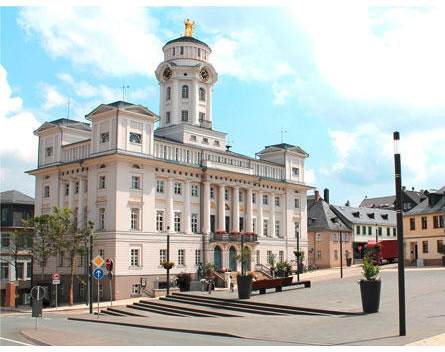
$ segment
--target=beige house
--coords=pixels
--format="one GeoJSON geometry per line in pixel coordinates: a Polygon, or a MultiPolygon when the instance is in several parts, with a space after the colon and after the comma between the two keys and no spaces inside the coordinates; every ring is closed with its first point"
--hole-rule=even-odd
{"type": "Polygon", "coordinates": [[[405,256],[407,263],[417,263],[417,265],[442,265],[442,254],[438,252],[439,246],[445,243],[445,229],[444,225],[445,215],[445,186],[438,191],[427,194],[427,198],[414,208],[404,214],[403,220],[405,251],[405,256]]]}
{"type": "MultiPolygon", "coordinates": [[[[170,271],[174,275],[183,272],[196,274],[200,263],[213,262],[217,268],[241,269],[233,257],[241,250],[240,239],[236,232],[251,233],[246,239],[245,244],[253,254],[252,262],[265,265],[271,253],[289,260],[294,258],[293,252],[296,248],[296,234],[300,234],[300,245],[307,255],[306,193],[311,187],[305,184],[304,165],[308,154],[298,147],[283,143],[265,147],[255,158],[232,152],[225,142],[226,134],[212,129],[212,87],[217,81],[217,73],[209,61],[211,50],[206,44],[190,36],[184,36],[168,42],[163,48],[164,60],[155,71],[160,87],[160,117],[143,106],[121,101],[101,105],[85,116],[89,123],[61,119],[43,124],[35,133],[39,138],[38,168],[28,173],[36,177],[36,215],[49,213],[52,206],[69,207],[87,216],[96,225],[94,253],[115,260],[112,298],[121,299],[140,295],[144,292],[150,295],[166,274],[160,263],[167,259],[166,237],[170,235],[170,260],[177,265],[170,271]]],[[[85,278],[85,259],[79,258],[74,296],[78,300],[83,300],[86,289],[79,277],[85,278]]],[[[62,287],[69,270],[64,264],[63,258],[52,258],[45,272],[59,271],[62,275],[62,287]]],[[[102,280],[99,290],[104,299],[110,298],[108,281],[102,280]]]]}

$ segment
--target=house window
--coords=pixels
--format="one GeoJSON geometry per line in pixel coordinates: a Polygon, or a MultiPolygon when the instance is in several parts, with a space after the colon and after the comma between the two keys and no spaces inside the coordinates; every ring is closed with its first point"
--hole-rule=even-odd
{"type": "Polygon", "coordinates": [[[203,143],[206,144],[208,144],[209,143],[208,138],[204,137],[203,139],[203,143]]]}
{"type": "Polygon", "coordinates": [[[99,256],[103,258],[105,258],[104,249],[99,249],[98,252],[99,256]]]}
{"type": "Polygon", "coordinates": [[[268,196],[269,195],[265,194],[263,196],[263,203],[264,205],[268,205],[268,196]]]}
{"type": "Polygon", "coordinates": [[[356,226],[356,234],[359,235],[360,235],[360,226],[356,226]]]}
{"type": "Polygon", "coordinates": [[[180,46],[180,55],[183,55],[184,53],[184,47],[182,46],[180,46]]]}
{"type": "Polygon", "coordinates": [[[442,245],[443,247],[443,240],[437,240],[437,253],[441,253],[439,251],[441,247],[442,245]]]}
{"type": "Polygon", "coordinates": [[[275,206],[278,206],[279,208],[280,204],[280,197],[275,197],[275,206]]]}
{"type": "Polygon", "coordinates": [[[167,261],[167,253],[166,249],[160,249],[160,266],[162,263],[163,262],[167,261]]]}
{"type": "Polygon", "coordinates": [[[8,279],[9,277],[9,263],[5,262],[2,262],[0,263],[1,267],[1,278],[4,279],[8,279]]]}
{"type": "Polygon", "coordinates": [[[156,230],[159,231],[163,231],[163,226],[164,212],[162,211],[157,211],[156,214],[156,230]]]}
{"type": "Polygon", "coordinates": [[[190,140],[195,141],[197,141],[197,137],[195,135],[191,135],[190,138],[190,140]]]}
{"type": "Polygon", "coordinates": [[[44,190],[43,195],[44,198],[49,198],[50,194],[50,190],[49,186],[44,186],[44,190]]]}
{"type": "Polygon", "coordinates": [[[256,264],[260,264],[260,250],[256,250],[256,264]]]}
{"type": "Polygon", "coordinates": [[[141,189],[140,186],[140,177],[138,176],[132,176],[131,183],[131,189],[139,190],[141,189]]]}
{"type": "Polygon", "coordinates": [[[378,227],[378,236],[382,236],[382,227],[378,227]]]}
{"type": "Polygon", "coordinates": [[[284,261],[284,251],[279,251],[279,261],[282,262],[284,261]]]}
{"type": "Polygon", "coordinates": [[[183,122],[187,122],[188,120],[188,110],[182,110],[181,113],[181,121],[183,122]]]}
{"type": "Polygon", "coordinates": [[[421,218],[422,224],[422,229],[427,229],[427,217],[423,217],[421,218]]]}
{"type": "Polygon", "coordinates": [[[181,230],[181,213],[179,212],[175,212],[174,217],[174,229],[176,232],[180,232],[181,230]]]}
{"type": "Polygon", "coordinates": [[[99,208],[98,213],[98,230],[104,230],[105,226],[105,209],[103,208],[99,208]]]}
{"type": "Polygon", "coordinates": [[[297,209],[301,208],[300,207],[300,202],[299,198],[295,198],[294,201],[294,207],[297,209]]]}
{"type": "Polygon", "coordinates": [[[48,147],[47,146],[45,155],[48,157],[53,155],[53,147],[48,147]]]}
{"type": "Polygon", "coordinates": [[[101,189],[105,189],[106,185],[105,184],[105,176],[103,175],[101,176],[99,176],[99,187],[97,188],[101,189]]]}
{"type": "Polygon", "coordinates": [[[362,226],[363,235],[366,235],[366,226],[362,226]]]}
{"type": "Polygon", "coordinates": [[[199,100],[201,101],[205,101],[205,89],[203,88],[199,88],[199,100]]]}
{"type": "Polygon", "coordinates": [[[198,185],[195,185],[195,184],[191,186],[191,195],[195,197],[198,197],[198,185]]]}
{"type": "Polygon", "coordinates": [[[410,209],[410,203],[408,202],[404,202],[403,205],[403,210],[406,211],[410,209]]]}
{"type": "Polygon", "coordinates": [[[134,230],[138,230],[140,229],[139,222],[139,208],[132,208],[131,211],[131,229],[134,230]]]}
{"type": "Polygon", "coordinates": [[[334,250],[334,259],[337,260],[338,260],[338,250],[334,250]]]}
{"type": "Polygon", "coordinates": [[[387,231],[387,235],[389,238],[390,234],[390,229],[388,226],[387,231]]]}
{"type": "Polygon", "coordinates": [[[182,98],[188,98],[189,96],[189,87],[187,85],[183,85],[182,88],[182,98]]]}
{"type": "Polygon", "coordinates": [[[166,111],[166,123],[170,123],[171,121],[170,115],[170,111],[166,111]]]}
{"type": "Polygon", "coordinates": [[[424,253],[428,253],[428,241],[422,241],[422,252],[424,253]]]}
{"type": "Polygon", "coordinates": [[[166,99],[167,101],[171,99],[171,87],[167,87],[166,92],[166,99]]]}
{"type": "Polygon", "coordinates": [[[5,233],[2,233],[1,243],[2,247],[9,247],[10,245],[10,238],[9,234],[5,233]]]}
{"type": "Polygon", "coordinates": [[[318,233],[316,235],[316,240],[317,242],[321,242],[322,240],[322,234],[318,233]]]}
{"type": "Polygon", "coordinates": [[[180,195],[182,192],[182,188],[181,190],[182,184],[179,182],[175,182],[174,187],[174,193],[178,195],[180,195]]]}
{"type": "Polygon", "coordinates": [[[198,51],[198,57],[202,56],[201,55],[201,50],[199,47],[197,53],[198,51]]]}
{"type": "Polygon", "coordinates": [[[68,196],[69,194],[69,184],[65,184],[65,193],[64,191],[65,196],[68,196]]]}
{"type": "Polygon", "coordinates": [[[199,265],[201,262],[201,250],[197,249],[196,251],[195,249],[195,265],[199,265]]]}
{"type": "Polygon", "coordinates": [[[299,168],[293,167],[292,170],[293,175],[295,176],[299,176],[299,168]]]}
{"type": "Polygon", "coordinates": [[[140,295],[140,285],[138,284],[132,284],[132,294],[138,295],[139,293],[140,295]]]}
{"type": "Polygon", "coordinates": [[[214,187],[210,187],[210,198],[213,199],[214,197],[214,187]]]}
{"type": "Polygon", "coordinates": [[[317,250],[317,259],[321,259],[322,258],[322,254],[321,250],[317,250]]]}
{"type": "Polygon", "coordinates": [[[183,249],[178,249],[178,265],[180,266],[184,266],[185,260],[185,250],[183,249]]]}
{"type": "Polygon", "coordinates": [[[32,262],[27,262],[26,269],[26,278],[29,279],[30,279],[32,275],[31,276],[32,272],[32,262]]]}
{"type": "Polygon", "coordinates": [[[164,193],[164,181],[162,181],[158,180],[157,182],[156,180],[156,192],[159,193],[164,193]]]}
{"type": "Polygon", "coordinates": [[[239,231],[243,232],[244,230],[244,217],[239,217],[239,231]]]}
{"type": "Polygon", "coordinates": [[[368,228],[368,235],[372,235],[372,228],[370,225],[368,228]]]}
{"type": "Polygon", "coordinates": [[[106,133],[101,133],[100,140],[101,143],[109,142],[109,132],[104,132],[106,133]]]}
{"type": "Polygon", "coordinates": [[[271,265],[272,265],[273,260],[273,256],[272,251],[267,251],[267,260],[270,266],[271,265]]]}
{"type": "Polygon", "coordinates": [[[276,237],[280,237],[280,221],[275,221],[275,235],[276,237]]]}
{"type": "Polygon", "coordinates": [[[172,56],[175,56],[175,47],[173,47],[172,50],[172,56]]]}
{"type": "Polygon", "coordinates": [[[256,193],[252,193],[252,203],[255,204],[256,204],[256,193]]]}
{"type": "Polygon", "coordinates": [[[344,234],[344,240],[345,242],[349,242],[349,238],[348,234],[344,234]]]}
{"type": "Polygon", "coordinates": [[[140,250],[138,249],[131,249],[130,258],[130,266],[135,267],[139,267],[140,265],[140,250]]]}
{"type": "Polygon", "coordinates": [[[439,217],[437,216],[433,216],[433,228],[439,228],[439,217]]]}
{"type": "Polygon", "coordinates": [[[415,230],[415,218],[410,218],[410,230],[415,230]]]}
{"type": "Polygon", "coordinates": [[[16,272],[16,280],[20,279],[24,279],[24,264],[23,262],[19,262],[17,263],[16,272]]]}
{"type": "Polygon", "coordinates": [[[334,233],[336,234],[332,234],[332,237],[334,242],[338,242],[338,234],[334,233]]]}
{"type": "Polygon", "coordinates": [[[264,236],[267,236],[268,234],[268,221],[269,220],[265,219],[263,221],[263,232],[264,236]]]}
{"type": "Polygon", "coordinates": [[[135,133],[131,132],[130,133],[129,141],[132,143],[142,144],[141,143],[142,135],[140,134],[135,133]]]}
{"type": "Polygon", "coordinates": [[[198,233],[198,214],[192,214],[191,217],[191,229],[192,233],[198,233]]]}
{"type": "Polygon", "coordinates": [[[78,194],[79,192],[79,182],[75,182],[75,194],[78,194]]]}
{"type": "Polygon", "coordinates": [[[252,221],[252,230],[255,234],[256,232],[256,218],[253,218],[252,221]]]}
{"type": "Polygon", "coordinates": [[[393,228],[393,236],[396,237],[396,228],[393,228]]]}

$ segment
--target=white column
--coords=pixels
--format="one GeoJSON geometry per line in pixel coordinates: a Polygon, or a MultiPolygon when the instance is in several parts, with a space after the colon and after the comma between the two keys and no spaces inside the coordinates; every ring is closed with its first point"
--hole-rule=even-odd
{"type": "Polygon", "coordinates": [[[274,193],[270,193],[271,201],[271,215],[270,219],[272,232],[271,233],[271,237],[277,237],[275,233],[275,197],[274,193]]]}
{"type": "Polygon", "coordinates": [[[245,219],[246,225],[245,223],[246,232],[253,232],[252,219],[252,190],[249,188],[246,193],[246,201],[245,199],[246,209],[245,213],[246,215],[246,221],[245,219]]]}
{"type": "Polygon", "coordinates": [[[203,205],[202,224],[202,233],[206,234],[210,233],[210,182],[203,182],[204,187],[203,188],[203,205]]]}
{"type": "Polygon", "coordinates": [[[174,231],[174,222],[173,201],[173,179],[168,177],[167,182],[167,189],[166,198],[167,202],[166,217],[167,232],[169,232],[169,233],[174,231]]]}
{"type": "Polygon", "coordinates": [[[189,234],[191,233],[191,221],[190,216],[191,218],[190,209],[190,192],[191,194],[190,185],[190,180],[186,180],[185,182],[184,209],[184,216],[183,220],[184,228],[184,233],[189,234]]]}
{"type": "Polygon", "coordinates": [[[239,188],[240,187],[237,186],[233,187],[232,196],[233,197],[232,202],[232,218],[233,216],[232,225],[232,231],[240,231],[239,228],[239,188]]]}
{"type": "Polygon", "coordinates": [[[263,202],[262,196],[262,192],[260,191],[258,192],[257,203],[257,220],[258,236],[266,235],[268,234],[263,234],[263,206],[262,202],[263,202]]]}
{"type": "Polygon", "coordinates": [[[85,197],[84,190],[85,184],[84,186],[85,180],[81,177],[79,180],[79,190],[78,215],[78,225],[81,229],[84,225],[84,221],[86,217],[86,215],[84,212],[85,205],[84,198],[85,197]]]}
{"type": "Polygon", "coordinates": [[[219,185],[218,204],[218,230],[227,230],[229,229],[225,229],[225,188],[224,184],[220,184],[222,185],[219,185]]]}

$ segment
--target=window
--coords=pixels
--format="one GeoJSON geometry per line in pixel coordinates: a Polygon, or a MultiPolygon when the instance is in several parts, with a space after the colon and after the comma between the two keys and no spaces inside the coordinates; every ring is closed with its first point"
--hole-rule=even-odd
{"type": "Polygon", "coordinates": [[[275,206],[278,206],[279,208],[280,204],[280,197],[275,197],[275,206]]]}
{"type": "Polygon", "coordinates": [[[255,204],[256,204],[256,193],[252,193],[252,203],[255,204]]]}
{"type": "Polygon", "coordinates": [[[203,139],[203,143],[206,144],[208,144],[209,143],[208,138],[204,137],[203,139]]]}
{"type": "Polygon", "coordinates": [[[443,240],[437,240],[437,253],[441,253],[439,251],[441,247],[443,244],[443,240]]]}
{"type": "Polygon", "coordinates": [[[164,213],[163,211],[159,211],[159,209],[156,213],[156,230],[159,231],[163,231],[163,227],[164,213]]]}
{"type": "Polygon", "coordinates": [[[410,203],[408,202],[404,202],[403,205],[403,210],[406,211],[410,209],[410,203]]]}
{"type": "Polygon", "coordinates": [[[378,227],[378,236],[382,236],[382,227],[378,227]]]}
{"type": "Polygon", "coordinates": [[[370,225],[368,228],[368,235],[372,235],[372,228],[370,225]]]}
{"type": "Polygon", "coordinates": [[[140,254],[139,249],[131,249],[130,262],[130,266],[135,267],[139,267],[140,265],[140,254]]]}
{"type": "Polygon", "coordinates": [[[27,262],[26,265],[26,278],[29,279],[30,279],[32,275],[31,276],[32,272],[32,262],[27,262]]]}
{"type": "Polygon", "coordinates": [[[171,87],[167,87],[166,92],[166,99],[167,101],[171,99],[171,87]]]}
{"type": "Polygon", "coordinates": [[[184,47],[182,46],[180,46],[180,54],[183,55],[184,53],[184,47]]]}
{"type": "Polygon", "coordinates": [[[140,134],[135,133],[131,132],[130,133],[129,141],[132,143],[142,144],[141,143],[142,135],[140,134]]]}
{"type": "Polygon", "coordinates": [[[10,235],[6,233],[2,233],[2,238],[1,243],[2,247],[9,247],[10,245],[10,235]]]}
{"type": "Polygon", "coordinates": [[[175,212],[174,217],[174,229],[176,232],[180,232],[181,230],[181,213],[179,212],[175,212]]]}
{"type": "Polygon", "coordinates": [[[139,224],[139,208],[132,208],[131,211],[131,229],[134,230],[138,230],[140,229],[139,224]]]}
{"type": "Polygon", "coordinates": [[[79,267],[84,267],[85,263],[85,256],[81,254],[80,256],[79,254],[79,267]]]}
{"type": "Polygon", "coordinates": [[[178,195],[182,194],[182,184],[179,182],[175,182],[174,187],[174,193],[178,195]]]}
{"type": "Polygon", "coordinates": [[[178,249],[178,265],[180,266],[184,266],[185,260],[185,250],[183,249],[178,249]]]}
{"type": "Polygon", "coordinates": [[[366,226],[362,226],[363,235],[366,235],[366,226]]]}
{"type": "Polygon", "coordinates": [[[189,96],[189,87],[187,85],[183,85],[182,88],[182,98],[188,98],[189,96]]]}
{"type": "Polygon", "coordinates": [[[444,216],[442,216],[444,215],[440,216],[439,221],[439,227],[442,228],[444,227],[444,216]]]}
{"type": "Polygon", "coordinates": [[[268,221],[269,220],[265,219],[263,221],[263,232],[264,236],[267,236],[268,234],[268,221]]]}
{"type": "Polygon", "coordinates": [[[256,232],[256,218],[253,218],[252,221],[252,230],[255,234],[256,232]]]}
{"type": "Polygon", "coordinates": [[[17,263],[16,272],[16,280],[20,279],[24,279],[24,264],[23,262],[19,262],[17,263]]]}
{"type": "Polygon", "coordinates": [[[69,185],[67,182],[65,185],[65,193],[64,191],[65,196],[68,196],[69,194],[69,185]]]}
{"type": "Polygon", "coordinates": [[[244,217],[239,217],[239,231],[243,232],[244,230],[244,217]]]}
{"type": "Polygon", "coordinates": [[[260,250],[256,250],[256,264],[260,264],[260,250]]]}
{"type": "Polygon", "coordinates": [[[103,208],[99,208],[98,213],[98,223],[97,230],[104,230],[105,220],[105,209],[103,208]]]}
{"type": "Polygon", "coordinates": [[[205,101],[205,89],[203,88],[199,88],[199,100],[201,101],[205,101]]]}
{"type": "Polygon", "coordinates": [[[181,113],[181,121],[183,122],[187,122],[188,120],[188,110],[182,110],[181,113]]]}
{"type": "Polygon", "coordinates": [[[101,133],[100,140],[101,143],[109,142],[109,132],[104,132],[106,133],[101,133]]]}
{"type": "Polygon", "coordinates": [[[316,235],[316,240],[317,242],[321,242],[322,240],[322,234],[318,233],[316,235]]]}
{"type": "Polygon", "coordinates": [[[43,195],[44,198],[49,198],[50,194],[50,190],[49,186],[44,186],[44,190],[43,195]]]}
{"type": "Polygon", "coordinates": [[[334,242],[338,242],[338,234],[332,234],[332,238],[334,242]]]}
{"type": "Polygon", "coordinates": [[[198,51],[198,57],[202,56],[201,55],[201,50],[199,47],[197,53],[198,51]]]}
{"type": "Polygon", "coordinates": [[[321,259],[322,258],[322,254],[321,250],[317,250],[317,259],[321,259]]]}
{"type": "Polygon", "coordinates": [[[433,216],[433,228],[439,228],[439,217],[437,216],[433,216]]]}
{"type": "Polygon", "coordinates": [[[75,182],[75,194],[78,194],[79,192],[79,182],[75,182]]]}
{"type": "Polygon", "coordinates": [[[294,201],[294,207],[297,209],[301,208],[300,207],[300,202],[299,198],[295,198],[294,201]]]}
{"type": "Polygon", "coordinates": [[[210,187],[210,198],[213,199],[214,197],[214,187],[210,187]]]}
{"type": "Polygon", "coordinates": [[[48,158],[48,156],[52,156],[53,154],[53,147],[47,147],[46,150],[46,154],[45,154],[48,158]]]}
{"type": "Polygon", "coordinates": [[[172,56],[175,56],[175,47],[173,47],[172,50],[172,56]]]}
{"type": "Polygon", "coordinates": [[[104,175],[100,176],[99,177],[99,187],[97,188],[101,189],[105,189],[106,187],[105,181],[106,179],[104,175]]]}
{"type": "Polygon", "coordinates": [[[282,262],[284,261],[284,251],[279,251],[279,261],[282,262]]]}
{"type": "Polygon", "coordinates": [[[99,256],[102,256],[100,257],[105,258],[105,254],[104,249],[99,249],[98,252],[99,256]]]}
{"type": "Polygon", "coordinates": [[[164,193],[164,181],[162,181],[158,180],[157,182],[156,180],[156,192],[159,193],[164,193]]]}
{"type": "Polygon", "coordinates": [[[8,279],[9,277],[9,263],[1,262],[1,278],[4,279],[8,279]]]}
{"type": "Polygon", "coordinates": [[[415,218],[410,218],[410,230],[415,230],[415,218]]]}
{"type": "Polygon", "coordinates": [[[338,260],[338,250],[334,250],[334,259],[337,260],[338,260]]]}
{"type": "Polygon", "coordinates": [[[360,235],[360,226],[356,226],[356,234],[359,235],[360,235]]]}
{"type": "Polygon", "coordinates": [[[225,200],[229,200],[229,194],[227,189],[225,189],[224,198],[225,200]]]}
{"type": "Polygon", "coordinates": [[[422,241],[422,252],[424,253],[428,253],[428,241],[422,241]]]}
{"type": "Polygon", "coordinates": [[[198,197],[198,185],[194,184],[191,187],[191,195],[195,197],[198,197]]]}
{"type": "Polygon", "coordinates": [[[298,222],[294,222],[295,238],[299,238],[299,232],[300,224],[298,222]]]}
{"type": "Polygon", "coordinates": [[[423,217],[421,218],[422,224],[422,229],[427,229],[427,217],[423,217]]]}
{"type": "Polygon", "coordinates": [[[276,237],[280,237],[280,221],[275,221],[275,235],[276,237]]]}
{"type": "Polygon", "coordinates": [[[292,170],[293,175],[295,176],[299,176],[299,168],[293,167],[292,170]]]}
{"type": "Polygon", "coordinates": [[[141,294],[140,293],[140,285],[138,284],[132,284],[132,291],[131,293],[135,295],[141,294]]]}
{"type": "Polygon", "coordinates": [[[349,238],[348,234],[344,234],[344,240],[345,242],[349,242],[349,238]]]}
{"type": "Polygon", "coordinates": [[[166,249],[160,249],[160,266],[162,263],[163,262],[167,261],[167,253],[166,249]]]}
{"type": "Polygon", "coordinates": [[[264,205],[268,205],[268,196],[269,195],[265,194],[263,196],[263,203],[264,205]]]}
{"type": "Polygon", "coordinates": [[[131,181],[131,189],[139,190],[141,189],[140,186],[140,177],[138,176],[132,176],[131,181]]]}
{"type": "Polygon", "coordinates": [[[393,236],[396,237],[396,228],[393,228],[393,236]]]}
{"type": "Polygon", "coordinates": [[[273,256],[272,251],[267,251],[267,260],[270,265],[272,265],[273,260],[273,256]]]}
{"type": "Polygon", "coordinates": [[[170,123],[171,121],[170,115],[170,111],[166,111],[166,123],[170,123]]]}
{"type": "Polygon", "coordinates": [[[198,214],[192,214],[191,217],[191,229],[192,233],[198,233],[198,214]]]}
{"type": "Polygon", "coordinates": [[[390,234],[390,229],[388,226],[387,231],[387,235],[389,238],[390,234]]]}
{"type": "Polygon", "coordinates": [[[199,265],[200,262],[201,264],[201,250],[197,249],[196,251],[195,249],[195,265],[199,265]]]}

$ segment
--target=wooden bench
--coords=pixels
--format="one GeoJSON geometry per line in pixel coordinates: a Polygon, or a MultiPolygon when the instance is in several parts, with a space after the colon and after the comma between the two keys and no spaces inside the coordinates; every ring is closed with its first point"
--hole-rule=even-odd
{"type": "Polygon", "coordinates": [[[282,278],[278,278],[261,280],[253,281],[252,284],[252,291],[259,290],[261,295],[266,293],[266,289],[271,288],[275,288],[276,292],[281,292],[283,286],[289,286],[300,285],[304,284],[305,287],[311,287],[311,284],[309,280],[305,281],[299,281],[292,284],[292,277],[286,277],[282,278]]]}

